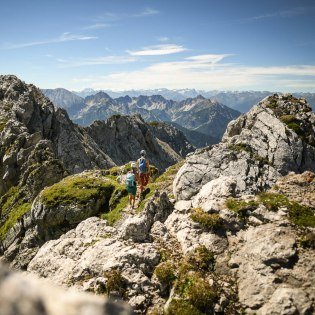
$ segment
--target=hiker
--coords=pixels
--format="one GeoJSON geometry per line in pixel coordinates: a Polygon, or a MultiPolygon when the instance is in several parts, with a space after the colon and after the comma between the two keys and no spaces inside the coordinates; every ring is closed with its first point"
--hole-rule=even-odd
{"type": "Polygon", "coordinates": [[[148,184],[150,176],[150,166],[149,161],[150,160],[146,159],[146,152],[145,150],[141,150],[140,155],[141,156],[138,160],[138,171],[139,175],[140,193],[140,201],[143,197],[143,192],[146,185],[148,184]]]}
{"type": "Polygon", "coordinates": [[[139,182],[139,175],[137,166],[138,165],[134,162],[131,163],[131,167],[133,170],[134,175],[135,173],[136,182],[139,182]]]}
{"type": "Polygon", "coordinates": [[[126,176],[126,188],[128,192],[129,196],[129,205],[132,207],[130,208],[134,208],[135,204],[135,200],[137,189],[136,177],[133,169],[132,164],[126,176]]]}

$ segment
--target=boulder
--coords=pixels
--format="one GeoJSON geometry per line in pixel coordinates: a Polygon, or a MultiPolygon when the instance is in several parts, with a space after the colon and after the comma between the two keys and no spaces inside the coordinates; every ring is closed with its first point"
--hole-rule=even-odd
{"type": "Polygon", "coordinates": [[[125,315],[132,314],[131,309],[124,302],[116,302],[89,294],[70,291],[66,291],[38,278],[34,276],[10,271],[6,266],[0,264],[0,295],[1,315],[58,315],[62,314],[83,315],[89,314],[98,315],[110,315],[114,314],[121,315],[125,315]]]}

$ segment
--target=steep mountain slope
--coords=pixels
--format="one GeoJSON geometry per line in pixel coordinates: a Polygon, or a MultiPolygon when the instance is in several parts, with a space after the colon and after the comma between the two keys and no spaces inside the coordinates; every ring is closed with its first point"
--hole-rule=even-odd
{"type": "Polygon", "coordinates": [[[109,155],[117,165],[121,165],[133,160],[139,159],[139,152],[145,148],[148,157],[152,163],[162,171],[168,166],[178,162],[182,156],[185,156],[194,149],[181,132],[166,124],[150,125],[146,124],[140,115],[128,116],[114,115],[106,121],[96,121],[89,126],[85,128],[86,132],[90,135],[101,149],[109,155]]]}
{"type": "Polygon", "coordinates": [[[47,97],[57,106],[66,110],[70,117],[71,117],[85,107],[85,104],[84,99],[69,91],[65,89],[61,88],[57,88],[55,89],[44,89],[42,90],[43,94],[47,97]]]}
{"type": "Polygon", "coordinates": [[[216,102],[214,102],[199,95],[199,96],[193,99],[188,99],[177,104],[176,108],[172,110],[172,121],[187,128],[206,134],[218,139],[222,139],[221,138],[224,132],[228,123],[232,120],[238,117],[240,113],[225,106],[216,102]]]}
{"type": "Polygon", "coordinates": [[[26,181],[25,174],[31,170],[31,174],[35,174],[38,170],[44,174],[45,170],[41,164],[46,161],[50,160],[59,170],[56,174],[60,173],[61,170],[72,173],[81,171],[87,168],[99,167],[104,168],[109,167],[114,165],[113,161],[97,147],[97,146],[84,130],[72,123],[64,110],[60,109],[55,110],[53,105],[34,85],[27,85],[13,76],[0,76],[0,113],[2,122],[0,143],[1,147],[0,156],[2,163],[0,170],[0,175],[3,179],[0,185],[0,195],[3,195],[10,187],[26,181]]]}

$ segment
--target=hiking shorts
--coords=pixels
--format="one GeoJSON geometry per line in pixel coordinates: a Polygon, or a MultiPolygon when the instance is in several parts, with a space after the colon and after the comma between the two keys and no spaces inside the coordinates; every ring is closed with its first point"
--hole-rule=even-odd
{"type": "Polygon", "coordinates": [[[127,186],[126,188],[128,192],[128,194],[133,194],[131,195],[136,196],[137,186],[136,185],[134,186],[127,186]]]}
{"type": "Polygon", "coordinates": [[[149,175],[145,173],[140,173],[140,185],[142,186],[146,186],[148,183],[149,179],[149,175]]]}

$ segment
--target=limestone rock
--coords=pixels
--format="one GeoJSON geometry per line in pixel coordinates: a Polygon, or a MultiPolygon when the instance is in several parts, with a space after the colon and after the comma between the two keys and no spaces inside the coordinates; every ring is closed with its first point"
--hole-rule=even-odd
{"type": "Polygon", "coordinates": [[[256,193],[272,186],[281,175],[286,175],[291,171],[298,172],[315,169],[315,129],[314,125],[315,115],[305,101],[286,96],[274,96],[265,99],[248,112],[229,124],[223,140],[220,144],[197,151],[188,157],[184,166],[180,169],[174,182],[174,193],[178,199],[188,199],[197,194],[201,187],[207,183],[222,176],[233,176],[236,180],[236,186],[234,191],[236,195],[256,193]]]}
{"type": "MultiPolygon", "coordinates": [[[[238,239],[236,249],[230,260],[229,265],[233,268],[237,268],[238,286],[240,302],[251,312],[255,311],[258,314],[293,314],[296,312],[305,314],[312,309],[312,300],[314,297],[314,291],[308,287],[307,282],[300,282],[302,288],[293,286],[288,279],[297,275],[298,268],[295,266],[298,254],[296,246],[296,237],[293,229],[274,223],[269,223],[255,227],[251,227],[247,230],[238,233],[238,239]]],[[[303,273],[296,277],[301,279],[303,273]]],[[[308,267],[314,269],[314,264],[308,267]]]]}
{"type": "Polygon", "coordinates": [[[42,246],[37,254],[28,266],[28,271],[35,273],[43,277],[47,277],[58,284],[66,286],[73,285],[79,290],[86,290],[96,292],[103,290],[110,276],[105,273],[114,270],[119,272],[124,280],[128,294],[128,299],[137,310],[149,305],[155,290],[154,286],[150,280],[152,274],[155,266],[159,263],[160,256],[157,249],[152,243],[130,243],[117,239],[117,230],[107,225],[106,221],[94,217],[86,220],[80,223],[77,228],[66,233],[60,239],[47,242],[42,246]]]}

